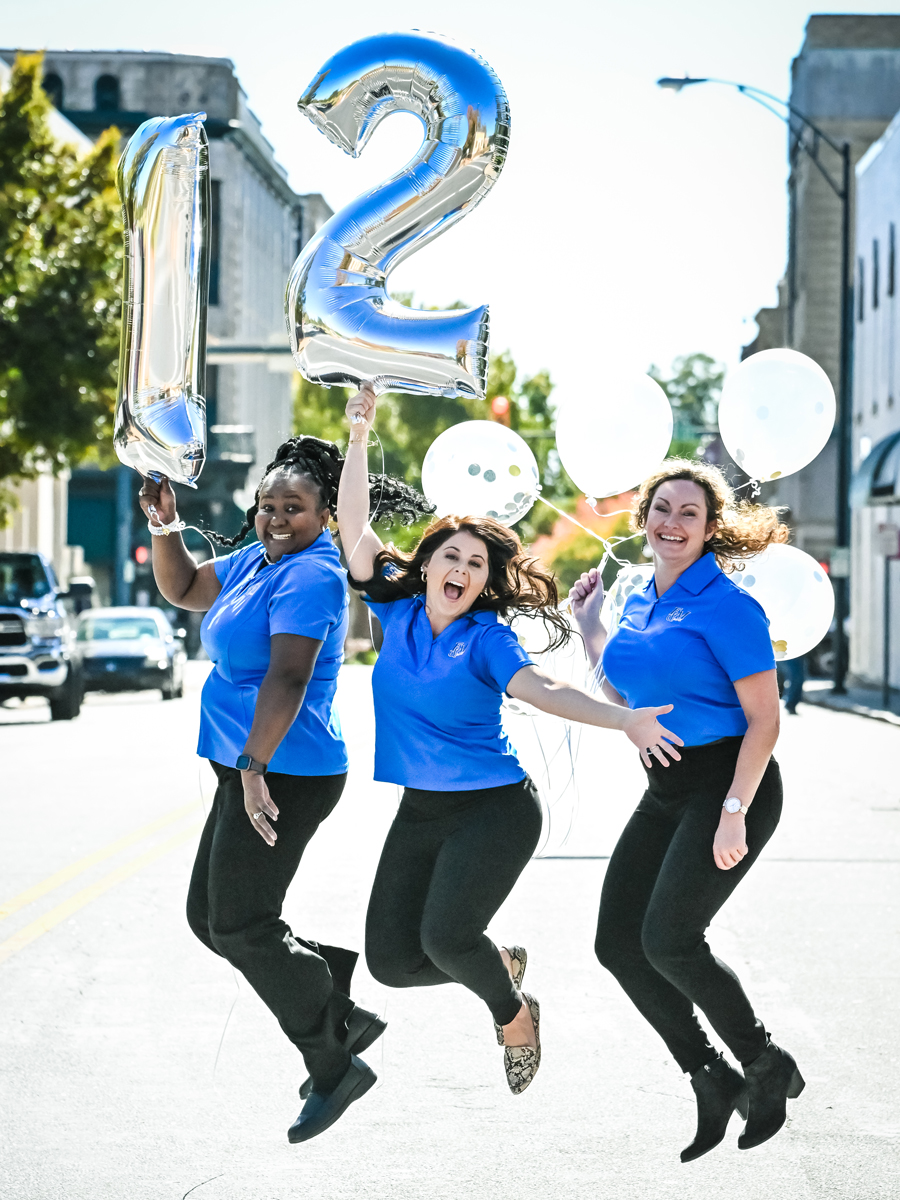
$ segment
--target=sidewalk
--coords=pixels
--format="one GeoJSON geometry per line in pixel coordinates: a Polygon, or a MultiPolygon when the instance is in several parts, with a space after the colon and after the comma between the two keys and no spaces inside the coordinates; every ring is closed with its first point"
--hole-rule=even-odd
{"type": "Polygon", "coordinates": [[[821,680],[811,680],[804,683],[803,702],[839,711],[848,712],[900,726],[900,698],[894,689],[890,699],[890,709],[884,709],[882,690],[877,688],[849,687],[844,695],[834,695],[831,681],[821,680]]]}

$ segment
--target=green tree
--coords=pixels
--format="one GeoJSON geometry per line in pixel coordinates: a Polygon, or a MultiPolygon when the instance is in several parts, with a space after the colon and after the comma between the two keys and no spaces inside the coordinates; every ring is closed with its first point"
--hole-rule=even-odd
{"type": "Polygon", "coordinates": [[[114,185],[119,133],[110,128],[87,155],[80,158],[72,147],[57,144],[47,124],[51,106],[41,86],[42,55],[18,55],[5,93],[0,98],[0,523],[15,501],[11,490],[18,479],[32,478],[42,469],[56,473],[91,455],[109,455],[115,396],[115,366],[118,354],[119,295],[123,247],[120,208],[114,185]]]}
{"type": "Polygon", "coordinates": [[[669,456],[693,456],[708,442],[717,429],[717,409],[725,374],[725,366],[708,355],[699,353],[677,357],[673,362],[671,378],[665,378],[658,366],[652,365],[647,373],[657,381],[666,393],[672,406],[674,419],[674,436],[669,456]]]}

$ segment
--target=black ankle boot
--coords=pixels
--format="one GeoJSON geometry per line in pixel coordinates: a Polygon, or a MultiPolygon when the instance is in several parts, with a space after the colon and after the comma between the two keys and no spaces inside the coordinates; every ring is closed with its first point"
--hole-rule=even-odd
{"type": "Polygon", "coordinates": [[[749,1115],[745,1129],[738,1141],[739,1148],[746,1149],[756,1147],[774,1136],[782,1127],[786,1119],[786,1099],[799,1097],[805,1083],[792,1056],[769,1040],[764,1051],[744,1068],[749,1098],[749,1115]]]}
{"type": "Polygon", "coordinates": [[[681,1152],[681,1162],[689,1162],[708,1152],[723,1140],[731,1114],[737,1109],[743,1118],[747,1119],[747,1087],[744,1077],[719,1056],[691,1075],[691,1085],[696,1095],[698,1111],[697,1131],[693,1142],[681,1152]]]}

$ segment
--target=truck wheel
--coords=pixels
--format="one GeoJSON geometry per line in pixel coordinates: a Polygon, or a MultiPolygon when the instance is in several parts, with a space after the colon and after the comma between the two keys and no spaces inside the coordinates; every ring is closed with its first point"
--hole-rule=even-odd
{"type": "Polygon", "coordinates": [[[84,694],[84,686],[83,679],[80,673],[75,674],[71,670],[64,684],[49,695],[51,721],[75,719],[79,714],[84,694]]]}

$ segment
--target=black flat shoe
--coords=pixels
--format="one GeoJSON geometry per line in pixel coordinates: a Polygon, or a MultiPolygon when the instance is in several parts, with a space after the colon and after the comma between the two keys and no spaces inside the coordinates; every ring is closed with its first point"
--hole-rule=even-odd
{"type": "Polygon", "coordinates": [[[746,1121],[748,1113],[748,1094],[746,1081],[739,1071],[735,1070],[720,1055],[691,1075],[691,1085],[697,1097],[697,1131],[693,1142],[680,1153],[682,1163],[693,1161],[717,1146],[724,1138],[729,1120],[736,1109],[746,1121]]]}
{"type": "Polygon", "coordinates": [[[764,1051],[744,1068],[749,1097],[749,1114],[745,1130],[737,1141],[740,1149],[754,1148],[773,1137],[784,1125],[786,1118],[786,1099],[796,1099],[804,1089],[805,1083],[792,1056],[769,1040],[764,1051]]]}
{"type": "Polygon", "coordinates": [[[354,1054],[351,1058],[351,1064],[341,1081],[332,1092],[325,1094],[311,1092],[294,1124],[288,1129],[288,1141],[293,1144],[304,1142],[322,1133],[338,1120],[352,1103],[360,1098],[375,1084],[377,1077],[374,1071],[354,1054]]]}
{"type": "MultiPolygon", "coordinates": [[[[361,1054],[385,1032],[388,1023],[375,1014],[355,1006],[346,1020],[347,1034],[342,1043],[352,1054],[361,1054]]],[[[312,1092],[312,1080],[308,1077],[300,1086],[299,1092],[300,1098],[305,1100],[312,1092]]]]}

